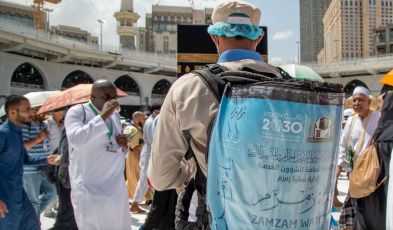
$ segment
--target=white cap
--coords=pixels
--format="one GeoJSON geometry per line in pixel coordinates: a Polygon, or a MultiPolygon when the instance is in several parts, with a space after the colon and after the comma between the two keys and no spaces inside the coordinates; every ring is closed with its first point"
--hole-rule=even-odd
{"type": "Polygon", "coordinates": [[[348,117],[352,115],[354,111],[352,108],[347,108],[349,109],[345,109],[343,113],[343,115],[344,117],[348,117]]]}
{"type": "Polygon", "coordinates": [[[354,89],[353,94],[353,95],[358,94],[362,94],[367,96],[368,98],[370,95],[369,90],[366,88],[362,86],[358,86],[354,89]]]}

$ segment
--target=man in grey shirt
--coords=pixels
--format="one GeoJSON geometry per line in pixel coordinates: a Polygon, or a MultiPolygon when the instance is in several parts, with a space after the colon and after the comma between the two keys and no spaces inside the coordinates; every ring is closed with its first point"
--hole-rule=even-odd
{"type": "MultiPolygon", "coordinates": [[[[49,145],[50,153],[53,154],[55,150],[59,147],[59,143],[62,131],[64,127],[61,120],[63,119],[63,115],[64,111],[60,110],[61,111],[56,111],[52,113],[52,117],[49,118],[44,121],[45,124],[49,133],[49,139],[50,137],[49,145]]],[[[52,204],[48,205],[44,212],[44,216],[53,218],[57,216],[58,215],[54,212],[53,212],[52,208],[54,209],[56,208],[58,199],[56,197],[56,199],[52,204]]]]}

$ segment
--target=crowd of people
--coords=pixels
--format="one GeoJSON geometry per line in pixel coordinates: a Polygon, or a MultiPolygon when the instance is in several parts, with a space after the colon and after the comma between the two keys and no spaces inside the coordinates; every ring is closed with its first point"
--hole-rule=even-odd
{"type": "MultiPolygon", "coordinates": [[[[195,184],[199,183],[195,174],[198,168],[204,177],[209,176],[205,153],[208,146],[208,133],[216,117],[220,102],[203,80],[194,73],[189,73],[178,79],[172,86],[160,110],[154,110],[150,115],[140,111],[132,113],[133,122],[129,126],[122,124],[118,110],[120,106],[115,85],[107,80],[94,81],[89,102],[54,111],[49,119],[37,112],[39,108],[31,108],[29,100],[22,96],[13,95],[6,98],[5,107],[7,119],[0,127],[0,230],[40,229],[40,214],[50,217],[55,215],[56,221],[52,229],[131,229],[131,215],[147,212],[138,205],[144,201],[151,206],[145,222],[139,229],[206,229],[210,223],[204,195],[198,188],[198,207],[196,211],[188,212],[195,184]],[[189,216],[196,215],[196,222],[188,221],[189,216]],[[195,157],[184,157],[191,151],[195,157]]],[[[213,24],[208,31],[220,56],[218,63],[231,71],[249,69],[278,76],[282,72],[277,68],[265,63],[255,50],[265,33],[259,29],[260,10],[251,4],[241,1],[231,1],[216,5],[212,17],[213,24]]],[[[370,109],[370,93],[365,87],[356,87],[353,93],[353,114],[349,115],[343,127],[338,154],[336,181],[342,171],[350,172],[355,161],[370,144],[375,140],[381,168],[379,178],[389,177],[393,138],[393,93],[387,93],[381,111],[370,109]]],[[[341,229],[368,230],[393,229],[393,198],[388,196],[393,187],[388,178],[373,194],[360,199],[347,196],[343,204],[332,197],[333,206],[344,206],[339,221],[341,229]]],[[[242,229],[237,226],[227,226],[231,229],[242,229]]]]}

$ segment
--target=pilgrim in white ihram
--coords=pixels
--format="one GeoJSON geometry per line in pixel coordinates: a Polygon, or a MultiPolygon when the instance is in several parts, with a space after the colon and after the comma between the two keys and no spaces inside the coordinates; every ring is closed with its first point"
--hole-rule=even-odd
{"type": "MultiPolygon", "coordinates": [[[[75,219],[80,230],[98,230],[117,229],[115,230],[131,229],[131,219],[129,211],[129,203],[127,190],[124,177],[125,158],[128,152],[128,147],[124,152],[117,142],[116,138],[121,132],[121,128],[120,115],[112,110],[106,119],[103,119],[101,112],[91,102],[80,105],[76,105],[68,111],[65,121],[66,132],[69,144],[69,149],[70,163],[69,168],[71,187],[71,196],[72,204],[74,209],[75,219]]],[[[113,100],[119,107],[118,102],[114,99],[113,100]]],[[[104,98],[103,103],[109,100],[104,98]]],[[[116,98],[116,94],[112,98],[116,98]]]]}

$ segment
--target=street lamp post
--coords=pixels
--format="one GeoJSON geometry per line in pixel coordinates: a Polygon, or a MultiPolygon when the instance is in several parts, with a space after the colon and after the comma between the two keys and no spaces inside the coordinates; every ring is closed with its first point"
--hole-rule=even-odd
{"type": "Polygon", "coordinates": [[[100,48],[102,51],[102,43],[103,45],[102,40],[102,24],[106,22],[104,21],[106,20],[101,19],[97,20],[100,24],[100,48]]]}
{"type": "Polygon", "coordinates": [[[298,64],[300,64],[300,41],[296,41],[296,42],[298,45],[298,64]]]}

